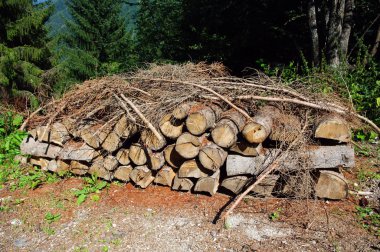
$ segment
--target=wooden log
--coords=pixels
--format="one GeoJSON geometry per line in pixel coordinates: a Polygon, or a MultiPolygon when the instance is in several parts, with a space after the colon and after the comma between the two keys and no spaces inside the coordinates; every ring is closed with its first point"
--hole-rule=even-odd
{"type": "Polygon", "coordinates": [[[167,143],[165,138],[162,134],[158,132],[161,136],[159,139],[152,131],[147,129],[148,130],[143,130],[141,133],[141,140],[147,148],[148,148],[154,151],[157,151],[165,147],[167,143]]]}
{"type": "Polygon", "coordinates": [[[55,123],[49,127],[45,126],[37,127],[36,132],[37,130],[37,137],[39,141],[44,142],[53,143],[58,145],[61,146],[67,142],[70,138],[69,132],[67,130],[65,126],[61,123],[55,123]]]}
{"type": "Polygon", "coordinates": [[[196,105],[191,108],[190,113],[186,120],[186,126],[189,132],[194,135],[200,135],[204,133],[215,125],[217,119],[218,119],[216,114],[214,110],[209,106],[203,105],[196,105]]]}
{"type": "Polygon", "coordinates": [[[175,149],[175,144],[171,144],[173,145],[168,145],[164,150],[164,156],[165,160],[171,167],[176,168],[178,168],[187,160],[181,156],[175,149]]]}
{"type": "Polygon", "coordinates": [[[137,143],[135,143],[130,146],[129,155],[130,160],[135,164],[139,166],[146,164],[147,160],[147,156],[145,151],[143,147],[139,144],[137,143]]]}
{"type": "Polygon", "coordinates": [[[337,172],[325,170],[321,170],[320,173],[318,180],[315,187],[315,193],[317,197],[322,198],[332,199],[334,200],[345,199],[348,195],[348,184],[343,175],[337,172]]]}
{"type": "Polygon", "coordinates": [[[45,157],[54,159],[54,158],[58,157],[60,152],[63,151],[61,147],[50,144],[44,143],[37,141],[31,137],[26,137],[22,142],[20,146],[20,150],[22,154],[34,156],[45,157]]]}
{"type": "Polygon", "coordinates": [[[110,171],[112,171],[116,169],[118,167],[119,163],[116,158],[116,157],[109,155],[106,157],[105,157],[103,162],[104,168],[110,171]]]}
{"type": "Polygon", "coordinates": [[[90,162],[95,158],[99,156],[100,154],[99,152],[95,150],[91,147],[86,144],[78,143],[74,143],[76,144],[66,144],[60,152],[58,156],[60,159],[65,160],[72,160],[90,162]]]}
{"type": "Polygon", "coordinates": [[[193,102],[189,102],[181,104],[174,109],[172,113],[173,117],[178,120],[182,120],[186,118],[188,116],[190,109],[197,103],[193,102]]]}
{"type": "Polygon", "coordinates": [[[184,123],[182,120],[178,120],[174,118],[171,114],[166,114],[161,120],[159,124],[159,128],[160,128],[162,134],[167,137],[171,139],[176,139],[182,134],[184,123]]]}
{"type": "Polygon", "coordinates": [[[212,138],[215,143],[221,147],[228,148],[235,144],[237,140],[238,133],[243,130],[246,120],[244,116],[238,111],[232,109],[223,113],[221,116],[222,119],[219,121],[211,132],[212,138]]]}
{"type": "Polygon", "coordinates": [[[175,147],[176,152],[184,158],[186,159],[190,159],[194,158],[199,154],[199,150],[201,145],[200,139],[197,137],[189,133],[185,132],[177,139],[175,147]]]}
{"type": "MultiPolygon", "coordinates": [[[[291,171],[305,169],[312,169],[333,168],[342,167],[349,168],[354,166],[354,151],[351,146],[341,145],[335,146],[309,146],[304,150],[293,151],[289,152],[289,158],[281,162],[282,169],[291,171]]],[[[231,176],[248,174],[257,175],[261,172],[264,167],[273,162],[279,151],[275,149],[268,149],[267,156],[247,157],[236,155],[228,155],[227,159],[226,168],[227,176],[231,176]]]]}
{"type": "Polygon", "coordinates": [[[154,152],[149,149],[147,149],[148,158],[147,162],[147,166],[152,170],[158,170],[162,168],[164,166],[165,162],[164,153],[162,152],[154,152]]]}
{"type": "Polygon", "coordinates": [[[211,176],[198,179],[197,183],[195,184],[194,191],[197,192],[206,192],[210,194],[211,196],[215,194],[217,192],[219,184],[220,172],[218,169],[212,176],[211,176]]]}
{"type": "Polygon", "coordinates": [[[113,179],[113,172],[109,171],[110,170],[105,169],[104,164],[104,158],[100,157],[93,162],[88,171],[89,173],[105,180],[110,181],[113,179]]]}
{"type": "Polygon", "coordinates": [[[247,176],[233,176],[235,177],[230,177],[223,180],[220,186],[230,191],[235,194],[239,194],[243,189],[247,183],[249,179],[247,176]]]}
{"type": "Polygon", "coordinates": [[[197,160],[193,160],[188,160],[183,163],[180,167],[178,173],[178,177],[181,178],[196,178],[207,177],[208,175],[205,171],[204,167],[202,167],[201,163],[197,160]]]}
{"type": "Polygon", "coordinates": [[[186,178],[180,178],[177,176],[175,176],[173,182],[172,188],[173,190],[184,191],[190,191],[194,185],[194,184],[190,179],[186,178]]]}
{"type": "Polygon", "coordinates": [[[47,169],[50,171],[57,173],[61,173],[66,172],[70,170],[70,163],[65,161],[59,160],[58,160],[52,159],[54,160],[50,160],[47,169]]]}
{"type": "Polygon", "coordinates": [[[37,130],[36,129],[32,129],[28,131],[29,137],[30,135],[33,139],[37,139],[38,135],[37,137],[37,130]]]}
{"type": "Polygon", "coordinates": [[[252,192],[258,195],[263,196],[271,196],[273,192],[278,180],[280,177],[279,175],[271,174],[269,174],[256,186],[253,188],[252,192]]]}
{"type": "Polygon", "coordinates": [[[121,139],[120,138],[115,132],[111,131],[107,136],[101,146],[102,146],[103,149],[110,153],[114,152],[115,151],[121,147],[122,143],[121,139]]]}
{"type": "Polygon", "coordinates": [[[152,176],[152,172],[151,171],[148,167],[144,165],[145,166],[138,166],[133,169],[130,174],[130,178],[134,183],[142,188],[146,188],[148,186],[154,181],[155,177],[152,176]]]}
{"type": "Polygon", "coordinates": [[[245,141],[239,141],[241,142],[237,142],[232,146],[230,147],[229,151],[245,156],[252,156],[250,157],[258,156],[260,153],[263,154],[265,153],[261,144],[252,144],[245,141]]]}
{"type": "Polygon", "coordinates": [[[114,178],[115,178],[122,181],[127,182],[130,180],[130,173],[132,172],[133,168],[131,165],[127,165],[125,166],[120,166],[115,170],[114,174],[114,178]]]}
{"type": "Polygon", "coordinates": [[[120,164],[126,166],[124,165],[129,165],[130,163],[129,154],[129,150],[127,149],[121,148],[123,149],[121,149],[117,152],[116,157],[117,160],[120,164]]]}
{"type": "Polygon", "coordinates": [[[42,170],[47,171],[48,169],[49,161],[51,160],[41,157],[31,157],[29,161],[30,164],[34,166],[39,166],[42,170]]]}
{"type": "Polygon", "coordinates": [[[351,134],[350,130],[349,125],[342,117],[330,114],[321,118],[316,124],[315,126],[314,137],[317,138],[336,140],[340,142],[344,142],[345,143],[350,142],[351,138],[351,134]]]}
{"type": "Polygon", "coordinates": [[[70,172],[77,175],[83,175],[87,174],[88,171],[89,173],[89,167],[86,163],[75,161],[71,161],[70,164],[70,172]]]}
{"type": "Polygon", "coordinates": [[[168,166],[164,166],[160,171],[159,170],[154,181],[157,185],[158,184],[171,187],[173,183],[174,178],[176,175],[172,168],[168,166]]]}
{"type": "Polygon", "coordinates": [[[137,133],[138,129],[138,127],[134,123],[129,121],[127,117],[128,116],[123,115],[122,116],[119,120],[115,125],[113,130],[120,138],[129,139],[137,133]]]}
{"type": "Polygon", "coordinates": [[[201,147],[199,153],[199,160],[203,167],[208,170],[214,172],[220,169],[220,168],[224,163],[227,157],[228,153],[221,148],[215,144],[210,142],[210,143],[205,146],[201,147]]]}
{"type": "Polygon", "coordinates": [[[93,127],[85,128],[80,131],[80,136],[83,140],[85,142],[90,146],[96,149],[100,148],[102,144],[107,137],[109,133],[109,130],[106,129],[98,130],[98,125],[97,127],[93,127]]]}

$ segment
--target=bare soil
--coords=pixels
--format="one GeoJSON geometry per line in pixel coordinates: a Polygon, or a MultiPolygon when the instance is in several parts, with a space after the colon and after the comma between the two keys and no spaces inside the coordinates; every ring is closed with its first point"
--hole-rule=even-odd
{"type": "Polygon", "coordinates": [[[0,213],[0,251],[280,251],[374,251],[380,248],[380,241],[363,229],[357,221],[355,213],[355,203],[353,199],[342,201],[330,202],[315,200],[299,200],[264,198],[250,198],[244,201],[227,221],[213,224],[213,220],[219,211],[230,199],[227,195],[218,194],[213,197],[172,191],[165,187],[154,186],[144,190],[138,189],[130,185],[111,185],[108,189],[101,192],[99,201],[88,200],[80,206],[76,205],[76,200],[71,190],[82,187],[82,180],[79,178],[70,178],[53,184],[49,184],[33,190],[11,192],[5,188],[0,191],[1,204],[9,209],[0,213]],[[62,215],[58,221],[48,224],[44,217],[49,212],[62,215]],[[279,212],[280,219],[272,221],[268,216],[274,212],[279,212]]]}

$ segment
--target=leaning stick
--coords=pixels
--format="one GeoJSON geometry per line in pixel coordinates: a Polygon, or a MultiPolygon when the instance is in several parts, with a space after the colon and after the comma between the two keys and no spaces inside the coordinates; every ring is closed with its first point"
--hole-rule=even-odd
{"type": "MultiPolygon", "coordinates": [[[[257,177],[256,181],[245,190],[235,201],[231,207],[232,208],[229,208],[227,212],[221,216],[221,220],[222,219],[226,221],[229,215],[237,206],[246,195],[253,190],[255,186],[256,186],[261,182],[262,182],[265,177],[278,168],[281,161],[287,157],[288,152],[298,141],[302,135],[301,133],[287,148],[284,152],[278,153],[276,159],[257,177]]],[[[306,115],[306,120],[302,131],[303,133],[308,125],[308,112],[306,115]]]]}
{"type": "Polygon", "coordinates": [[[120,94],[121,98],[126,102],[127,102],[130,107],[132,108],[141,119],[148,127],[159,140],[162,141],[164,140],[162,136],[157,130],[146,118],[142,113],[134,104],[134,103],[127,98],[122,94],[120,94]]]}
{"type": "Polygon", "coordinates": [[[380,129],[374,122],[367,118],[356,113],[354,113],[346,109],[333,108],[326,106],[324,106],[309,102],[296,99],[285,98],[269,97],[250,95],[245,95],[241,96],[238,96],[234,98],[237,99],[251,99],[268,101],[281,102],[285,102],[297,104],[317,109],[333,112],[344,115],[346,114],[350,114],[360,119],[370,125],[379,133],[380,133],[380,129]]]}
{"type": "Polygon", "coordinates": [[[125,104],[121,99],[121,98],[114,94],[113,95],[119,102],[122,107],[127,113],[130,119],[135,123],[136,123],[136,119],[130,114],[129,110],[125,104]]]}

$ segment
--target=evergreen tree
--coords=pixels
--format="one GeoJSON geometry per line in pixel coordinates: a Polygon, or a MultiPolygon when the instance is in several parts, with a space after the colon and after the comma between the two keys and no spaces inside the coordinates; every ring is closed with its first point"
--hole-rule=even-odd
{"type": "Polygon", "coordinates": [[[33,0],[0,0],[0,94],[0,98],[13,100],[14,98],[21,97],[28,98],[33,107],[37,105],[37,99],[33,94],[41,85],[41,76],[44,71],[50,68],[49,58],[50,54],[47,45],[47,30],[44,24],[52,12],[52,8],[45,4],[33,5],[33,0]]]}
{"type": "Polygon", "coordinates": [[[91,77],[104,75],[108,73],[113,73],[123,71],[133,63],[133,58],[131,55],[131,39],[130,35],[126,30],[126,21],[120,15],[123,0],[68,0],[67,4],[71,15],[71,19],[66,21],[68,31],[63,40],[66,46],[63,66],[67,69],[69,77],[75,80],[84,80],[91,77]]]}

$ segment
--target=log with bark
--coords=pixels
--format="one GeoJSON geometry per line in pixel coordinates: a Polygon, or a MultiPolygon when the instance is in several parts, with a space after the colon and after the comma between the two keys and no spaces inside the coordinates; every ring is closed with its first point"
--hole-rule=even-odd
{"type": "Polygon", "coordinates": [[[116,157],[117,160],[120,164],[126,166],[124,165],[128,165],[130,164],[129,153],[129,149],[121,148],[123,149],[121,149],[117,152],[116,157]]]}
{"type": "Polygon", "coordinates": [[[165,160],[171,167],[176,168],[178,168],[187,160],[181,156],[175,149],[175,144],[171,144],[173,145],[168,145],[164,150],[164,156],[165,160]]]}
{"type": "Polygon", "coordinates": [[[124,182],[128,182],[130,179],[130,173],[132,172],[133,168],[131,165],[122,165],[124,166],[120,166],[115,170],[114,174],[114,178],[118,179],[119,180],[124,182]]]}
{"type": "Polygon", "coordinates": [[[185,132],[177,139],[175,147],[175,151],[184,158],[187,159],[191,159],[196,157],[199,153],[199,151],[201,144],[200,138],[191,134],[187,132],[185,132]]]}
{"type": "Polygon", "coordinates": [[[220,117],[221,109],[216,105],[211,105],[209,106],[201,104],[202,105],[196,105],[191,108],[189,113],[190,113],[186,120],[186,126],[189,132],[194,135],[200,135],[204,133],[209,129],[213,127],[218,119],[219,115],[220,117]]]}
{"type": "Polygon", "coordinates": [[[148,148],[154,151],[157,151],[165,147],[167,143],[165,138],[161,133],[157,132],[160,136],[159,139],[151,130],[146,129],[141,132],[141,140],[147,148],[148,148]]]}
{"type": "Polygon", "coordinates": [[[149,149],[147,149],[147,153],[148,157],[147,162],[147,166],[152,170],[157,170],[161,169],[164,165],[165,163],[165,159],[163,151],[159,152],[154,152],[149,149]]]}

